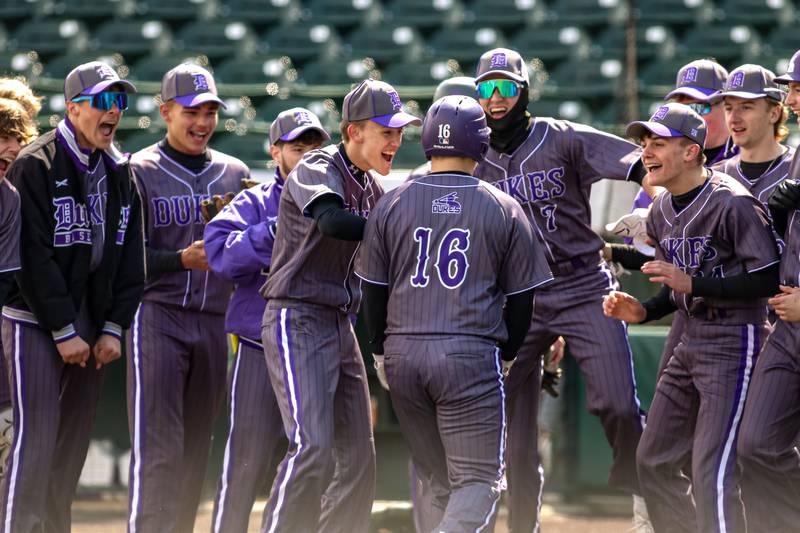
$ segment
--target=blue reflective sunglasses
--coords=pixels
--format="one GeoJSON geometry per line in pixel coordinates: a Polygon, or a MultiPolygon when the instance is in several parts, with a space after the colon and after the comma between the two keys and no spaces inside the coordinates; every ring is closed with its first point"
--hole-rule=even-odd
{"type": "Polygon", "coordinates": [[[697,113],[702,116],[708,115],[712,111],[713,105],[709,103],[691,103],[687,105],[697,113]]]}
{"type": "Polygon", "coordinates": [[[128,101],[127,94],[123,92],[104,91],[94,95],[88,96],[82,96],[72,99],[72,102],[89,101],[92,108],[98,109],[104,111],[110,111],[115,104],[120,112],[124,111],[128,109],[128,101]]]}
{"type": "Polygon", "coordinates": [[[509,98],[517,96],[519,93],[519,85],[514,81],[507,79],[494,79],[479,83],[477,87],[479,98],[484,99],[490,99],[496,89],[499,93],[502,98],[509,98]]]}

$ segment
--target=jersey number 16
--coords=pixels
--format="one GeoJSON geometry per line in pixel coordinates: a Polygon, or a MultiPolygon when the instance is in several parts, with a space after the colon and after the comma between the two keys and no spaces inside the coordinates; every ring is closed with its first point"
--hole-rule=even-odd
{"type": "MultiPolygon", "coordinates": [[[[469,268],[467,253],[470,244],[469,240],[470,234],[469,229],[453,228],[448,231],[439,242],[437,246],[435,267],[439,281],[446,289],[455,289],[463,283],[469,268]]],[[[418,288],[427,287],[431,277],[428,272],[428,265],[430,261],[431,238],[432,228],[424,227],[419,227],[414,230],[413,239],[418,245],[418,252],[415,273],[410,278],[411,285],[418,288]]]]}

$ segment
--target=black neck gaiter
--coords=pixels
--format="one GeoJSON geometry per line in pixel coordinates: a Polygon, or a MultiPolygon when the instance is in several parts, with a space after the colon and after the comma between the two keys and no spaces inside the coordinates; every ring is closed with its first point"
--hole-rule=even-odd
{"type": "Polygon", "coordinates": [[[532,122],[532,118],[530,114],[527,110],[529,90],[527,86],[523,86],[520,91],[518,101],[508,113],[500,119],[496,120],[491,118],[487,115],[487,124],[491,129],[490,146],[495,150],[501,153],[511,154],[521,145],[528,136],[532,122]]]}

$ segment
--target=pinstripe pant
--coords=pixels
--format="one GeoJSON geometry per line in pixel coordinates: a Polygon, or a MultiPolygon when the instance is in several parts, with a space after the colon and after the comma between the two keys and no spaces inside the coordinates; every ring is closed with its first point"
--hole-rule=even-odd
{"type": "Polygon", "coordinates": [[[738,483],[740,473],[736,463],[736,440],[753,367],[762,341],[768,330],[766,324],[723,324],[699,318],[687,319],[684,335],[658,381],[647,424],[637,452],[640,485],[656,533],[709,532],[721,531],[730,533],[745,531],[743,510],[738,483]],[[690,458],[692,466],[692,483],[680,472],[690,458]]]}
{"type": "Polygon", "coordinates": [[[215,504],[212,525],[214,533],[227,533],[246,532],[252,507],[258,490],[265,483],[272,458],[279,441],[285,438],[280,411],[270,382],[262,343],[240,337],[238,350],[230,378],[230,419],[229,430],[215,504]]]}
{"type": "Polygon", "coordinates": [[[223,315],[189,311],[145,300],[139,307],[127,337],[128,416],[132,447],[129,480],[129,531],[157,532],[192,531],[208,460],[213,424],[224,397],[227,360],[227,350],[223,315]]]}
{"type": "Polygon", "coordinates": [[[747,520],[748,532],[753,533],[790,533],[800,530],[800,459],[797,447],[800,434],[800,324],[778,320],[757,361],[747,399],[738,442],[738,456],[742,471],[741,485],[747,520]]]}
{"type": "Polygon", "coordinates": [[[405,337],[388,337],[385,346],[385,362],[393,406],[419,475],[431,477],[430,491],[420,495],[432,499],[423,503],[423,508],[430,510],[430,515],[422,517],[422,531],[463,532],[481,531],[492,526],[500,494],[500,483],[504,472],[505,424],[505,396],[497,347],[491,341],[461,337],[405,337]]]}
{"type": "Polygon", "coordinates": [[[613,462],[609,478],[610,485],[629,492],[638,492],[635,457],[636,449],[642,432],[644,415],[637,396],[632,355],[624,323],[604,316],[601,304],[603,295],[617,286],[607,266],[577,272],[569,276],[557,277],[555,281],[536,291],[532,323],[520,352],[507,380],[509,403],[509,439],[507,476],[509,493],[510,529],[515,532],[539,531],[538,513],[541,503],[543,475],[538,452],[538,409],[541,373],[541,355],[558,336],[563,336],[570,353],[577,361],[586,385],[587,405],[589,412],[599,417],[608,440],[613,449],[613,462]]]}
{"type": "MultiPolygon", "coordinates": [[[[102,386],[103,370],[96,370],[92,356],[84,367],[63,363],[50,333],[32,324],[5,317],[3,321],[3,337],[12,371],[11,378],[15,431],[7,474],[0,484],[2,516],[0,527],[4,533],[36,531],[68,532],[71,525],[71,504],[89,446],[91,428],[102,386]]],[[[83,309],[77,322],[77,331],[92,346],[94,337],[86,331],[86,316],[83,309]]]]}
{"type": "Polygon", "coordinates": [[[282,416],[285,431],[289,441],[289,449],[279,467],[265,512],[264,533],[314,531],[360,533],[368,530],[375,485],[375,451],[371,425],[369,396],[365,368],[349,317],[332,308],[296,302],[288,303],[293,307],[283,307],[281,302],[270,301],[264,315],[262,336],[270,378],[282,416]]]}
{"type": "MultiPolygon", "coordinates": [[[[10,361],[7,360],[4,347],[2,340],[2,336],[0,334],[0,410],[11,406],[11,387],[9,370],[10,366],[10,361]]],[[[0,315],[0,332],[2,327],[3,318],[0,315]]]]}

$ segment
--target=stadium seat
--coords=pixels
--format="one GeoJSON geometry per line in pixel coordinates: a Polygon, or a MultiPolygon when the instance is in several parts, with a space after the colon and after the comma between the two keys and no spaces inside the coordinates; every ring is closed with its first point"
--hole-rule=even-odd
{"type": "Polygon", "coordinates": [[[23,51],[34,50],[43,58],[50,57],[57,54],[82,52],[87,46],[89,33],[84,24],[74,19],[48,19],[46,20],[29,20],[19,25],[9,39],[7,45],[9,50],[23,51]]]}
{"type": "Polygon", "coordinates": [[[213,16],[214,2],[210,0],[136,0],[135,5],[135,15],[159,20],[163,20],[172,24],[179,25],[197,19],[207,19],[213,16]]]}
{"type": "MultiPolygon", "coordinates": [[[[199,63],[197,56],[175,55],[167,56],[152,56],[144,58],[133,65],[130,69],[129,79],[136,81],[160,83],[165,73],[174,67],[182,63],[187,62],[199,63]]],[[[207,68],[210,65],[202,65],[207,68]]]]}
{"type": "Polygon", "coordinates": [[[780,25],[796,25],[795,10],[792,6],[793,2],[786,0],[726,0],[717,3],[716,18],[728,24],[741,24],[755,26],[761,28],[770,28],[780,25]]]}
{"type": "Polygon", "coordinates": [[[212,148],[225,153],[236,157],[240,159],[252,169],[261,169],[265,168],[269,158],[268,153],[269,142],[266,134],[252,134],[238,135],[237,134],[216,134],[211,140],[210,144],[212,148]]]}
{"type": "Polygon", "coordinates": [[[622,83],[624,76],[624,65],[622,61],[617,59],[606,59],[601,61],[591,60],[572,60],[563,63],[553,71],[547,85],[554,92],[560,96],[568,98],[585,98],[600,99],[613,97],[622,83]]]}
{"type": "Polygon", "coordinates": [[[703,58],[703,55],[690,56],[682,56],[664,60],[658,59],[652,61],[642,66],[639,70],[639,77],[640,90],[650,96],[657,97],[661,97],[671,91],[675,85],[678,71],[685,65],[694,60],[703,58]]]}
{"type": "MultiPolygon", "coordinates": [[[[651,60],[656,57],[662,59],[674,56],[676,44],[674,36],[669,28],[662,25],[638,26],[636,33],[636,51],[639,62],[651,60]]],[[[596,56],[625,58],[626,34],[619,28],[608,28],[597,39],[593,48],[593,52],[596,56]]]]}
{"type": "Polygon", "coordinates": [[[218,15],[223,18],[233,18],[246,21],[260,32],[268,27],[284,22],[292,16],[299,16],[299,8],[295,0],[226,0],[219,5],[218,15]]]}
{"type": "Polygon", "coordinates": [[[0,53],[0,75],[7,76],[23,76],[27,78],[31,78],[39,75],[43,67],[36,52],[8,52],[4,51],[0,53]]]}
{"type": "Polygon", "coordinates": [[[272,56],[246,59],[233,58],[221,64],[214,72],[216,83],[233,84],[256,84],[277,83],[281,86],[288,86],[290,82],[288,74],[292,69],[292,64],[288,57],[276,57],[272,56]]]}
{"type": "MultiPolygon", "coordinates": [[[[598,111],[594,116],[594,124],[602,129],[606,129],[610,126],[620,126],[626,124],[629,120],[627,113],[626,102],[622,97],[610,102],[598,111]]],[[[635,120],[646,120],[664,103],[663,100],[645,97],[639,99],[638,114],[635,120]]]]}
{"type": "Polygon", "coordinates": [[[689,31],[678,44],[678,53],[685,56],[690,54],[699,57],[710,57],[715,58],[725,66],[741,64],[757,57],[759,50],[760,42],[757,32],[748,26],[729,26],[721,24],[714,26],[707,26],[697,27],[689,31]]]}
{"type": "Polygon", "coordinates": [[[170,30],[163,22],[156,20],[116,20],[105,22],[92,34],[89,45],[91,50],[114,51],[119,52],[129,61],[141,58],[150,54],[163,54],[168,50],[170,43],[170,30]]]}
{"type": "Polygon", "coordinates": [[[454,25],[458,18],[461,7],[457,0],[393,0],[384,7],[383,18],[396,24],[412,26],[424,32],[444,26],[454,25]]]}
{"type": "Polygon", "coordinates": [[[451,58],[466,64],[476,63],[482,53],[488,50],[505,44],[502,34],[497,29],[487,26],[464,26],[455,28],[444,28],[432,36],[427,42],[426,51],[430,58],[451,58]]]}
{"type": "Polygon", "coordinates": [[[769,54],[790,57],[800,47],[800,43],[796,26],[784,26],[776,28],[766,37],[763,49],[764,53],[769,54]]]}
{"type": "Polygon", "coordinates": [[[584,123],[591,123],[591,113],[584,103],[579,100],[566,100],[562,98],[543,98],[538,100],[529,102],[528,109],[532,116],[550,117],[584,123]]]}
{"type": "Polygon", "coordinates": [[[123,3],[118,0],[112,1],[99,2],[95,0],[56,0],[49,8],[48,16],[54,15],[59,17],[68,18],[75,18],[89,22],[90,21],[110,20],[121,14],[122,6],[123,3]]]}
{"type": "Polygon", "coordinates": [[[354,58],[371,57],[378,63],[389,65],[399,61],[412,60],[419,56],[422,50],[422,42],[416,30],[409,26],[383,24],[379,26],[362,26],[355,30],[346,40],[343,50],[349,56],[354,58]]]}
{"type": "Polygon", "coordinates": [[[556,64],[569,58],[587,58],[590,51],[590,38],[582,28],[572,25],[564,25],[556,23],[552,23],[530,28],[524,28],[512,37],[509,47],[522,52],[526,58],[538,58],[549,68],[553,68],[556,64]]]}
{"type": "Polygon", "coordinates": [[[165,135],[165,131],[155,130],[133,130],[123,134],[119,140],[118,145],[123,152],[130,153],[134,153],[161,141],[165,135]]]}
{"type": "Polygon", "coordinates": [[[173,50],[182,53],[195,53],[204,55],[213,60],[231,57],[239,57],[251,55],[255,52],[257,39],[247,24],[239,21],[224,21],[220,22],[198,21],[186,25],[176,36],[173,42],[173,50]]]}
{"type": "Polygon", "coordinates": [[[341,85],[357,83],[368,77],[379,77],[370,69],[367,61],[354,59],[347,62],[322,60],[309,63],[300,69],[297,80],[299,85],[341,85]]]}
{"type": "Polygon", "coordinates": [[[303,10],[302,19],[312,20],[316,23],[326,24],[335,27],[340,30],[346,30],[370,22],[376,22],[380,15],[380,6],[378,0],[311,0],[307,8],[303,10]]]}
{"type": "Polygon", "coordinates": [[[288,109],[296,107],[303,107],[310,110],[318,116],[322,124],[331,133],[338,130],[339,115],[335,105],[332,100],[301,98],[297,97],[284,99],[273,97],[265,101],[257,110],[257,119],[270,122],[280,113],[288,109]]]}
{"type": "Polygon", "coordinates": [[[42,13],[44,7],[46,6],[47,2],[43,0],[19,1],[21,0],[0,0],[0,20],[9,23],[16,23],[23,20],[29,20],[42,13]]]}
{"type": "Polygon", "coordinates": [[[308,22],[293,24],[287,24],[275,27],[266,33],[261,43],[261,53],[275,55],[288,55],[295,64],[301,64],[309,60],[335,57],[340,52],[341,44],[338,34],[334,28],[328,25],[308,22]]]}
{"type": "Polygon", "coordinates": [[[51,59],[44,63],[42,74],[43,77],[58,79],[63,79],[72,69],[81,64],[92,61],[101,61],[116,69],[124,64],[123,59],[118,53],[116,56],[101,54],[84,53],[80,54],[68,54],[51,59]]]}
{"type": "MultiPolygon", "coordinates": [[[[392,63],[383,73],[383,79],[393,85],[402,86],[435,86],[444,80],[451,77],[464,75],[460,70],[457,62],[440,60],[441,61],[427,61],[407,63],[392,63]]],[[[470,71],[470,75],[474,74],[470,71]]]]}
{"type": "Polygon", "coordinates": [[[684,29],[699,23],[710,21],[713,15],[713,4],[708,0],[650,0],[638,3],[637,24],[648,26],[655,25],[667,25],[673,28],[684,29]]]}
{"type": "Polygon", "coordinates": [[[497,27],[507,31],[512,31],[525,26],[532,26],[537,25],[544,20],[546,13],[546,7],[541,0],[475,0],[465,7],[464,22],[470,24],[478,23],[497,27]]]}
{"type": "Polygon", "coordinates": [[[620,24],[624,19],[624,0],[557,0],[552,6],[551,13],[559,23],[580,25],[586,28],[620,24]]]}
{"type": "Polygon", "coordinates": [[[401,169],[413,169],[427,161],[420,141],[419,135],[404,135],[403,141],[392,162],[392,166],[394,170],[401,169]]]}

